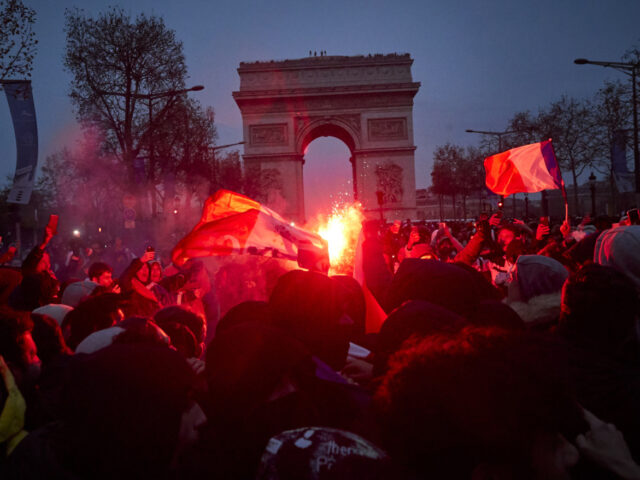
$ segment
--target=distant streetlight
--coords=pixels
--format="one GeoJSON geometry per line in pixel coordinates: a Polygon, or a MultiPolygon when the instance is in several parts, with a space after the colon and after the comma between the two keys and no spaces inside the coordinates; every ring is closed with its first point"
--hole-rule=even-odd
{"type": "MultiPolygon", "coordinates": [[[[475,133],[479,134],[496,136],[498,139],[498,153],[502,153],[503,148],[502,137],[505,135],[517,133],[516,131],[505,131],[501,132],[489,131],[482,131],[470,129],[466,129],[465,132],[470,133],[475,133]]],[[[500,199],[498,205],[500,210],[502,210],[504,205],[504,195],[499,195],[500,199]]],[[[513,214],[516,218],[516,198],[514,194],[513,199],[513,214]]]]}
{"type": "Polygon", "coordinates": [[[588,178],[590,187],[591,199],[591,215],[593,219],[595,217],[596,207],[596,196],[595,198],[596,190],[596,178],[593,172],[593,170],[588,178]]]}
{"type": "Polygon", "coordinates": [[[637,84],[636,86],[638,71],[640,68],[640,62],[633,63],[631,62],[618,62],[592,61],[582,58],[574,59],[574,63],[578,65],[594,65],[616,69],[630,76],[632,81],[632,96],[633,118],[634,148],[634,165],[635,185],[636,197],[640,192],[640,155],[638,139],[638,122],[637,99],[637,84]]]}

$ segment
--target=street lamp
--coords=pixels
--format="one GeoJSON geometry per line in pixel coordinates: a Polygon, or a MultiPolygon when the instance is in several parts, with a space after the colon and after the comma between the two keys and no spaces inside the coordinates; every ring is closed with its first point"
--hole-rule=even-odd
{"type": "Polygon", "coordinates": [[[217,188],[217,162],[215,152],[219,150],[239,145],[243,145],[247,142],[244,141],[234,143],[209,147],[209,150],[213,156],[213,163],[211,167],[210,178],[210,194],[215,193],[213,188],[217,188]]]}
{"type": "Polygon", "coordinates": [[[634,164],[635,186],[636,196],[640,195],[640,156],[638,140],[638,122],[637,99],[637,86],[636,84],[638,72],[640,68],[640,62],[633,63],[631,62],[618,62],[592,61],[582,58],[574,59],[574,63],[578,65],[583,65],[587,64],[613,68],[630,76],[632,80],[632,96],[633,118],[634,148],[634,164]]]}
{"type": "Polygon", "coordinates": [[[144,99],[149,101],[148,105],[149,125],[148,129],[149,141],[149,170],[151,178],[151,191],[152,213],[152,217],[155,217],[157,212],[156,193],[154,182],[154,172],[155,168],[154,161],[153,124],[153,100],[160,98],[169,97],[185,94],[191,91],[201,91],[205,87],[201,85],[197,85],[190,88],[177,90],[146,94],[133,94],[132,97],[138,99],[144,99]]]}
{"type": "MultiPolygon", "coordinates": [[[[154,167],[154,150],[152,130],[153,130],[153,101],[160,98],[177,96],[192,91],[202,91],[205,87],[201,85],[197,85],[185,89],[173,90],[161,92],[144,94],[136,93],[128,93],[109,91],[98,89],[94,90],[101,95],[108,95],[134,98],[148,101],[148,112],[149,124],[147,129],[147,133],[149,137],[149,164],[151,175],[153,175],[154,167]]],[[[152,215],[156,216],[156,203],[155,186],[152,185],[153,189],[151,193],[152,209],[152,215]]]]}
{"type": "Polygon", "coordinates": [[[595,195],[596,191],[596,178],[593,172],[593,170],[588,178],[590,187],[591,199],[591,217],[593,218],[595,217],[596,207],[596,199],[595,195]]]}
{"type": "MultiPolygon", "coordinates": [[[[482,131],[470,129],[466,129],[465,132],[470,133],[476,133],[486,135],[492,135],[498,137],[498,153],[502,153],[503,148],[502,137],[505,135],[517,133],[516,131],[505,131],[501,132],[489,131],[482,131]]],[[[502,210],[504,203],[504,196],[500,194],[499,210],[502,210]]],[[[513,200],[513,214],[516,218],[516,198],[514,193],[513,200]]]]}

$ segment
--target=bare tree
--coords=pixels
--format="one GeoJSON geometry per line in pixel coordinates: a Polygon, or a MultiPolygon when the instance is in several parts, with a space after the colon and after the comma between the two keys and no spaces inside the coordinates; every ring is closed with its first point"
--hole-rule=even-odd
{"type": "Polygon", "coordinates": [[[26,6],[19,0],[0,0],[0,79],[8,79],[12,77],[29,78],[31,74],[33,61],[36,51],[36,47],[38,42],[32,29],[35,19],[35,10],[26,6]]]}
{"type": "MultiPolygon", "coordinates": [[[[177,40],[173,31],[167,28],[161,17],[140,15],[133,19],[122,9],[114,7],[94,18],[87,17],[81,9],[66,10],[66,27],[67,41],[65,57],[65,66],[72,76],[70,96],[77,109],[77,116],[82,121],[98,127],[106,133],[105,142],[121,161],[131,185],[135,184],[136,176],[134,162],[143,150],[149,146],[154,128],[163,122],[177,100],[177,95],[158,95],[163,92],[174,92],[183,89],[187,71],[181,43],[177,40]]],[[[155,176],[155,166],[148,157],[145,163],[147,177],[152,181],[155,176]]]]}
{"type": "Polygon", "coordinates": [[[440,196],[450,196],[455,219],[457,217],[456,210],[456,198],[461,192],[459,181],[460,177],[458,173],[459,169],[464,157],[464,148],[457,145],[448,143],[443,146],[437,147],[434,153],[434,162],[431,174],[432,180],[431,192],[440,196]]]}
{"type": "Polygon", "coordinates": [[[578,212],[578,178],[586,168],[596,166],[602,160],[598,155],[598,142],[596,136],[597,124],[592,105],[588,100],[578,100],[562,96],[560,100],[553,103],[547,109],[540,112],[537,121],[541,139],[552,138],[557,158],[562,169],[571,173],[573,184],[573,191],[574,211],[578,212]]]}
{"type": "Polygon", "coordinates": [[[602,158],[609,158],[610,161],[601,168],[597,165],[593,167],[601,173],[609,176],[611,201],[614,211],[616,210],[616,188],[614,178],[614,149],[620,146],[624,149],[629,130],[631,130],[630,120],[632,112],[631,96],[629,86],[619,82],[607,82],[598,92],[595,97],[594,111],[597,124],[597,134],[599,154],[602,158]]]}

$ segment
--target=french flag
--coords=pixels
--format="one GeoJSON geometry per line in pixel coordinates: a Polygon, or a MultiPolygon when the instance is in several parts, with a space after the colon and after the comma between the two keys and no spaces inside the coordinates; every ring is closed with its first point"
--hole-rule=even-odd
{"type": "Polygon", "coordinates": [[[533,193],[548,189],[563,189],[563,181],[553,148],[551,139],[545,141],[516,148],[486,158],[484,164],[486,175],[486,186],[496,194],[506,196],[517,193],[533,193]]]}

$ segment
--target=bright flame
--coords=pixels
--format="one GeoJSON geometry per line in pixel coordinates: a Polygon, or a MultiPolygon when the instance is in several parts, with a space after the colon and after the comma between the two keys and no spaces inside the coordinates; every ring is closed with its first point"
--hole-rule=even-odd
{"type": "Polygon", "coordinates": [[[332,274],[351,274],[353,270],[353,265],[357,240],[365,217],[362,210],[362,205],[358,203],[348,204],[349,205],[334,206],[332,214],[327,217],[320,215],[317,217],[314,230],[324,239],[328,242],[329,254],[332,274]]]}

